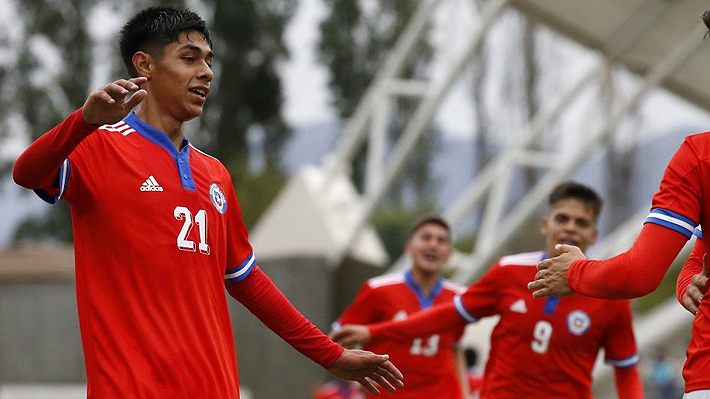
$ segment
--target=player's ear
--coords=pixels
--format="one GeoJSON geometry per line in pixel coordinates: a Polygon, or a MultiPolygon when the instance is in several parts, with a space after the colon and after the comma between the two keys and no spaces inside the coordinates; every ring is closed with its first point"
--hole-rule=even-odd
{"type": "Polygon", "coordinates": [[[548,227],[548,223],[547,216],[546,216],[542,218],[541,223],[540,232],[543,237],[547,237],[548,227]]]}
{"type": "Polygon", "coordinates": [[[411,239],[405,243],[404,249],[404,253],[407,255],[411,255],[411,239]]]}
{"type": "Polygon", "coordinates": [[[597,227],[595,225],[594,229],[593,236],[591,243],[589,245],[595,244],[598,238],[599,232],[599,231],[597,227]]]}
{"type": "Polygon", "coordinates": [[[138,51],[133,55],[132,60],[133,64],[136,69],[138,77],[139,76],[151,77],[150,76],[153,69],[153,63],[154,61],[151,55],[142,51],[138,51]]]}

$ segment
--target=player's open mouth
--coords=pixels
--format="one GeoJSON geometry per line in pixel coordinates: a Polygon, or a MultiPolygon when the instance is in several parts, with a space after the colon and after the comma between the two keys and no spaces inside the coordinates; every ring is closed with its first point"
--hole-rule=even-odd
{"type": "Polygon", "coordinates": [[[207,92],[202,90],[196,89],[189,89],[189,91],[198,95],[203,98],[206,98],[207,92]]]}
{"type": "Polygon", "coordinates": [[[424,258],[429,261],[434,261],[438,260],[438,256],[434,254],[426,254],[425,253],[424,258]]]}
{"type": "Polygon", "coordinates": [[[576,246],[579,244],[577,242],[569,239],[562,239],[557,242],[560,244],[564,244],[576,246]]]}

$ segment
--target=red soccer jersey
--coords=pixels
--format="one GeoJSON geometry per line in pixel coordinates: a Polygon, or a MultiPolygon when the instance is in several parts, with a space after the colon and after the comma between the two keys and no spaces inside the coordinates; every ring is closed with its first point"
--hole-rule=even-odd
{"type": "MultiPolygon", "coordinates": [[[[406,343],[389,341],[374,343],[363,348],[374,352],[389,354],[392,361],[405,376],[405,385],[394,394],[383,390],[379,397],[398,399],[462,399],[461,381],[456,368],[455,357],[455,347],[463,332],[463,327],[456,330],[424,337],[420,337],[406,343]]],[[[381,276],[368,280],[359,292],[355,300],[334,324],[334,330],[345,324],[369,324],[383,321],[404,319],[408,315],[436,304],[451,302],[455,295],[462,293],[464,288],[440,278],[429,296],[425,297],[411,276],[411,272],[381,276]]]]}
{"type": "Polygon", "coordinates": [[[453,299],[457,310],[469,323],[487,316],[500,315],[500,320],[492,332],[490,353],[485,370],[481,399],[516,399],[520,398],[561,399],[591,399],[591,372],[600,349],[604,347],[607,362],[622,368],[634,366],[638,359],[632,327],[629,301],[611,301],[575,295],[566,297],[532,298],[526,284],[532,280],[537,271],[535,265],[544,258],[544,252],[532,252],[503,257],[487,273],[480,281],[470,286],[466,293],[453,299]]]}
{"type": "Polygon", "coordinates": [[[185,142],[179,153],[165,134],[147,125],[131,113],[123,122],[100,128],[79,144],[61,168],[58,194],[51,190],[37,192],[52,203],[60,196],[71,204],[76,263],[77,300],[87,374],[89,398],[239,398],[235,349],[224,289],[224,281],[237,281],[246,277],[256,264],[229,174],[221,163],[185,142]]]}
{"type": "MultiPolygon", "coordinates": [[[[658,191],[653,198],[652,210],[646,222],[657,224],[678,232],[690,238],[697,224],[705,226],[705,234],[710,223],[710,184],[703,184],[710,181],[710,132],[688,136],[668,164],[658,191]]],[[[686,362],[683,371],[687,392],[710,389],[710,304],[703,299],[692,325],[692,338],[688,346],[686,362]]],[[[704,233],[703,240],[707,248],[710,242],[704,240],[704,233]]]]}

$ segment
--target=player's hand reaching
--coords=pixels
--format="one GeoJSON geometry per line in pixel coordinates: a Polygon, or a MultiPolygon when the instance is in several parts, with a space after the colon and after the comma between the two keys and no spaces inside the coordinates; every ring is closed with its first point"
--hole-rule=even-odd
{"type": "Polygon", "coordinates": [[[704,254],[703,259],[703,269],[701,273],[694,275],[683,296],[682,301],[685,308],[693,314],[697,314],[701,300],[706,292],[706,285],[708,281],[708,260],[707,254],[704,254]]]}
{"type": "Polygon", "coordinates": [[[327,370],[338,378],[355,381],[359,382],[367,391],[375,395],[380,395],[377,384],[390,392],[395,392],[397,388],[403,387],[403,375],[394,365],[389,359],[389,355],[380,355],[367,351],[355,349],[345,349],[336,362],[327,370]]]}
{"type": "Polygon", "coordinates": [[[369,330],[366,325],[346,324],[340,328],[331,332],[328,336],[335,342],[347,348],[351,348],[357,345],[362,345],[367,343],[371,340],[371,335],[369,330]]]}
{"type": "Polygon", "coordinates": [[[555,247],[560,255],[556,257],[546,259],[537,264],[538,271],[533,282],[528,283],[528,289],[533,290],[533,297],[556,296],[566,296],[575,293],[569,286],[567,278],[569,268],[575,260],[588,259],[579,248],[575,246],[564,244],[557,244],[555,247]]]}
{"type": "Polygon", "coordinates": [[[139,87],[143,83],[147,81],[147,77],[138,77],[130,79],[120,79],[92,92],[87,99],[83,106],[82,113],[85,122],[94,125],[113,124],[121,120],[138,104],[145,99],[147,92],[139,87]],[[132,92],[133,93],[129,98],[128,95],[132,92]]]}

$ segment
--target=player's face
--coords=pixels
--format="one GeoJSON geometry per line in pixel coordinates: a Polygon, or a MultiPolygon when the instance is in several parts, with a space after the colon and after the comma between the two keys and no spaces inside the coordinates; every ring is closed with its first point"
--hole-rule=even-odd
{"type": "Polygon", "coordinates": [[[161,109],[169,115],[182,122],[189,120],[201,115],[203,107],[210,89],[210,84],[214,76],[211,67],[213,55],[209,45],[201,34],[195,31],[188,31],[180,34],[177,42],[170,43],[164,47],[160,56],[155,58],[154,67],[150,74],[149,81],[149,95],[153,96],[161,109]]]}
{"type": "Polygon", "coordinates": [[[555,245],[561,243],[578,246],[583,252],[596,241],[598,234],[595,217],[592,208],[581,201],[576,199],[571,198],[561,200],[554,204],[542,222],[541,232],[546,238],[546,250],[549,256],[554,256],[558,253],[554,250],[555,245]]]}
{"type": "Polygon", "coordinates": [[[405,251],[412,259],[413,269],[427,273],[439,273],[444,264],[447,262],[451,254],[451,249],[450,236],[447,230],[438,224],[430,223],[420,227],[409,240],[405,247],[405,251]]]}

